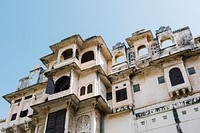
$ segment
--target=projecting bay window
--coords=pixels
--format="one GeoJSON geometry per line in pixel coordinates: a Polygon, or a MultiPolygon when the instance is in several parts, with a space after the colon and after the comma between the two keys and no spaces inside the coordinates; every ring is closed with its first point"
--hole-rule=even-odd
{"type": "Polygon", "coordinates": [[[66,113],[66,109],[61,109],[63,110],[60,110],[56,112],[51,113],[48,115],[48,119],[46,129],[46,133],[64,133],[65,121],[66,113]]]}
{"type": "Polygon", "coordinates": [[[123,89],[116,91],[116,102],[119,102],[127,99],[127,91],[125,87],[124,89],[123,89]]]}

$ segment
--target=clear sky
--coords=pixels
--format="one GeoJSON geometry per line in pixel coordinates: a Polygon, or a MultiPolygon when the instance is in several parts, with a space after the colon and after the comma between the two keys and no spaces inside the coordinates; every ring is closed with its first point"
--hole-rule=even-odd
{"type": "Polygon", "coordinates": [[[23,77],[28,75],[30,70],[37,64],[42,64],[39,59],[47,54],[51,53],[49,46],[60,41],[61,40],[74,34],[80,34],[84,40],[85,39],[94,35],[101,35],[108,46],[110,48],[118,42],[125,42],[125,38],[130,37],[132,33],[140,29],[150,29],[154,33],[161,26],[170,26],[174,30],[187,26],[189,26],[194,36],[200,35],[200,0],[0,0],[0,45],[1,50],[0,55],[1,59],[0,68],[0,118],[6,118],[9,108],[9,104],[1,97],[4,95],[12,92],[16,90],[18,84],[18,80],[23,77]]]}

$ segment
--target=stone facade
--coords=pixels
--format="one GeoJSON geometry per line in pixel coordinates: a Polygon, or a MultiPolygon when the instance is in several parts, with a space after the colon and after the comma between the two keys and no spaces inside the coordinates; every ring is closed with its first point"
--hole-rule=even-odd
{"type": "Polygon", "coordinates": [[[193,38],[189,27],[182,28],[173,32],[170,27],[161,26],[156,32],[155,38],[150,30],[139,30],[126,39],[128,46],[124,43],[118,42],[110,52],[101,36],[93,36],[85,40],[82,39],[80,35],[74,35],[50,46],[52,53],[40,59],[47,69],[44,69],[38,65],[30,71],[29,75],[19,80],[19,84],[16,91],[2,97],[9,102],[11,106],[6,120],[1,120],[0,123],[1,132],[6,133],[105,133],[164,133],[168,132],[175,133],[185,133],[189,132],[194,133],[199,132],[200,112],[200,36],[193,38]]]}

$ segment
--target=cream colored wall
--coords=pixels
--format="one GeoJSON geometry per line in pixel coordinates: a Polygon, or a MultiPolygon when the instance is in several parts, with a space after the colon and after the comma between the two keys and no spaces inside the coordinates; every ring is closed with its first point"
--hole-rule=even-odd
{"type": "Polygon", "coordinates": [[[196,92],[200,91],[200,83],[199,85],[200,81],[200,62],[199,64],[200,60],[200,56],[193,56],[195,57],[191,57],[185,60],[184,62],[185,68],[189,79],[189,83],[190,82],[194,92],[196,92]],[[190,75],[189,74],[187,69],[191,67],[195,67],[194,68],[196,72],[196,74],[190,75]]]}
{"type": "Polygon", "coordinates": [[[79,97],[81,101],[82,100],[93,96],[96,95],[98,89],[96,88],[98,88],[97,85],[97,77],[96,73],[92,72],[94,73],[88,73],[80,75],[78,83],[78,99],[79,97]],[[88,94],[87,93],[87,86],[90,84],[94,85],[93,86],[93,92],[88,94]],[[85,95],[80,96],[80,90],[82,86],[85,86],[86,90],[85,95]]]}
{"type": "Polygon", "coordinates": [[[99,92],[99,96],[100,94],[105,100],[106,98],[107,90],[103,82],[100,80],[99,92]]]}
{"type": "Polygon", "coordinates": [[[106,115],[105,120],[105,133],[135,133],[134,124],[133,116],[131,111],[127,111],[129,112],[120,113],[113,115],[106,115]]]}
{"type": "Polygon", "coordinates": [[[140,91],[136,92],[133,92],[134,104],[136,108],[142,107],[151,104],[159,102],[166,100],[170,99],[169,98],[166,81],[166,79],[165,78],[165,83],[161,84],[158,83],[158,79],[157,78],[161,76],[164,76],[164,72],[163,72],[162,68],[157,66],[158,67],[152,67],[143,71],[144,72],[139,73],[135,76],[131,80],[133,84],[131,87],[131,89],[133,89],[133,85],[138,84],[140,85],[140,91]]]}
{"type": "Polygon", "coordinates": [[[107,61],[103,55],[104,54],[100,53],[100,64],[102,67],[105,73],[108,74],[108,65],[107,61]]]}
{"type": "Polygon", "coordinates": [[[114,109],[127,105],[129,105],[133,104],[132,92],[130,84],[130,80],[128,79],[123,79],[119,82],[115,83],[113,83],[112,88],[112,104],[114,109]],[[123,89],[126,88],[127,94],[127,99],[122,101],[116,102],[116,91],[119,90],[123,89]],[[118,88],[115,87],[119,86],[118,87],[118,88]],[[126,84],[125,86],[123,85],[126,84]]]}

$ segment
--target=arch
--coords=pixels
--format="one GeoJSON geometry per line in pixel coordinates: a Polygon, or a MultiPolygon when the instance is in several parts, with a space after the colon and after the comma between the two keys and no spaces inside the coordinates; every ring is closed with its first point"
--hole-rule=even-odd
{"type": "Polygon", "coordinates": [[[166,48],[173,45],[173,43],[171,37],[167,36],[166,36],[162,38],[161,41],[161,48],[166,48]]]}
{"type": "Polygon", "coordinates": [[[76,55],[75,55],[78,60],[79,60],[79,52],[76,48],[76,55]]]}
{"type": "Polygon", "coordinates": [[[68,90],[70,86],[70,77],[66,76],[64,76],[60,78],[56,81],[55,85],[55,89],[54,93],[60,92],[61,91],[68,90]]]}
{"type": "Polygon", "coordinates": [[[73,50],[72,49],[68,49],[64,51],[61,56],[62,56],[63,60],[66,60],[72,57],[73,55],[73,50]]]}
{"type": "Polygon", "coordinates": [[[179,84],[181,84],[185,82],[183,78],[182,74],[179,68],[172,68],[169,72],[169,77],[171,82],[171,86],[175,86],[179,84]]]}
{"type": "Polygon", "coordinates": [[[124,54],[122,52],[118,52],[115,56],[115,63],[117,64],[121,63],[125,61],[124,54]]]}
{"type": "Polygon", "coordinates": [[[85,86],[82,86],[80,90],[80,96],[85,95],[85,86]]]}
{"type": "Polygon", "coordinates": [[[93,51],[89,51],[83,54],[81,59],[81,63],[84,63],[94,59],[94,52],[93,51]]]}
{"type": "Polygon", "coordinates": [[[138,51],[138,55],[141,56],[147,55],[148,54],[148,50],[145,45],[141,45],[143,46],[139,46],[137,50],[138,51]]]}
{"type": "Polygon", "coordinates": [[[91,85],[90,83],[87,87],[87,93],[92,93],[93,89],[92,83],[91,85]]]}

